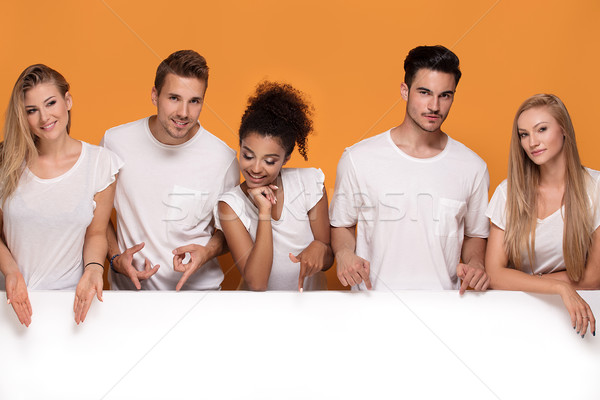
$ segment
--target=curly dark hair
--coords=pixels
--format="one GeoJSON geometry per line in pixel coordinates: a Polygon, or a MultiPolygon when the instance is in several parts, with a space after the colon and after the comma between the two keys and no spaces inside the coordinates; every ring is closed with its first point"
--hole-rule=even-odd
{"type": "Polygon", "coordinates": [[[263,136],[269,136],[278,139],[288,156],[293,152],[295,144],[297,144],[299,153],[307,160],[307,136],[313,129],[312,117],[314,108],[305,100],[303,93],[288,84],[268,81],[258,83],[255,94],[248,99],[247,107],[242,117],[239,131],[240,143],[249,133],[257,133],[263,136]]]}

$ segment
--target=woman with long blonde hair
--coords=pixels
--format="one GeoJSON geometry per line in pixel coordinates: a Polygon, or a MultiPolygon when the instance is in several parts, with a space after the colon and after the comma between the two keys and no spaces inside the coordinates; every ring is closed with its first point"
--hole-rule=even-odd
{"type": "Polygon", "coordinates": [[[101,300],[103,281],[104,261],[107,249],[106,229],[112,208],[116,175],[121,165],[120,160],[108,150],[79,141],[70,136],[71,124],[70,114],[72,99],[67,81],[60,73],[42,64],[36,64],[25,69],[15,83],[6,114],[3,143],[0,149],[0,220],[2,231],[0,246],[0,289],[6,289],[7,299],[22,324],[30,326],[32,309],[27,290],[75,289],[74,313],[77,324],[84,320],[94,296],[101,300]]]}
{"type": "Polygon", "coordinates": [[[595,337],[595,318],[589,306],[575,290],[600,289],[600,233],[596,232],[600,222],[600,206],[598,196],[600,172],[582,167],[577,149],[574,129],[567,109],[559,98],[550,94],[538,94],[529,98],[519,107],[514,120],[510,147],[508,177],[497,188],[490,202],[486,215],[492,220],[486,255],[486,270],[491,279],[490,288],[540,293],[559,294],[569,312],[574,329],[583,339],[588,327],[595,337]]]}

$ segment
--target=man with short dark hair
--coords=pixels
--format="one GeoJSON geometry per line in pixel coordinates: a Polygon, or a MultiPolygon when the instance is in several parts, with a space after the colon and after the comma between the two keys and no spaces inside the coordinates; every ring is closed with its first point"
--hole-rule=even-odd
{"type": "Polygon", "coordinates": [[[178,290],[182,288],[195,290],[219,289],[224,276],[216,258],[225,247],[223,234],[213,227],[213,210],[219,195],[239,183],[239,171],[235,151],[203,128],[198,121],[204,100],[208,79],[208,67],[204,58],[193,50],[182,50],[172,54],[159,65],[151,95],[152,102],[157,108],[156,115],[110,129],[105,133],[103,145],[117,154],[125,163],[118,176],[115,198],[115,208],[117,212],[117,230],[109,226],[108,237],[112,284],[113,289],[178,290]]]}
{"type": "Polygon", "coordinates": [[[485,290],[489,283],[484,267],[485,246],[490,224],[485,216],[488,196],[489,176],[485,162],[473,152],[444,133],[440,128],[449,113],[461,74],[458,59],[454,53],[442,46],[420,46],[410,51],[404,62],[405,78],[401,86],[401,97],[407,102],[405,119],[400,125],[379,135],[364,140],[346,149],[338,165],[334,197],[331,205],[332,247],[336,256],[338,277],[343,285],[350,285],[357,289],[397,290],[402,289],[460,289],[461,294],[470,286],[476,290],[485,290]]]}

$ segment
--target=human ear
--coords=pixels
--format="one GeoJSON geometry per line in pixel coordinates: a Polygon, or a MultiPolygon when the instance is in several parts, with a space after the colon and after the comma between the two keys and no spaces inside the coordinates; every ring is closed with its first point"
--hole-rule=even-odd
{"type": "Polygon", "coordinates": [[[292,155],[287,155],[284,160],[282,164],[282,166],[286,164],[289,160],[291,156],[292,155]]]}
{"type": "Polygon", "coordinates": [[[158,94],[157,90],[154,86],[151,91],[151,99],[154,106],[157,106],[157,102],[158,94]]]}
{"type": "Polygon", "coordinates": [[[407,101],[408,99],[409,90],[410,90],[407,84],[403,82],[401,85],[401,96],[403,99],[403,100],[407,101]]]}
{"type": "Polygon", "coordinates": [[[70,111],[72,107],[72,97],[69,92],[66,92],[64,97],[68,112],[69,111],[70,111]]]}

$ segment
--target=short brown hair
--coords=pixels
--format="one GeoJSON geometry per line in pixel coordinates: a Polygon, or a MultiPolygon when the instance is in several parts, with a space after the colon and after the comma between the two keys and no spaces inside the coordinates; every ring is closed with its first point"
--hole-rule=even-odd
{"type": "Polygon", "coordinates": [[[171,73],[183,77],[188,77],[196,78],[205,82],[206,86],[208,85],[208,80],[209,70],[205,58],[193,50],[181,50],[171,54],[159,64],[156,73],[154,86],[159,95],[165,79],[168,73],[171,73]]]}

